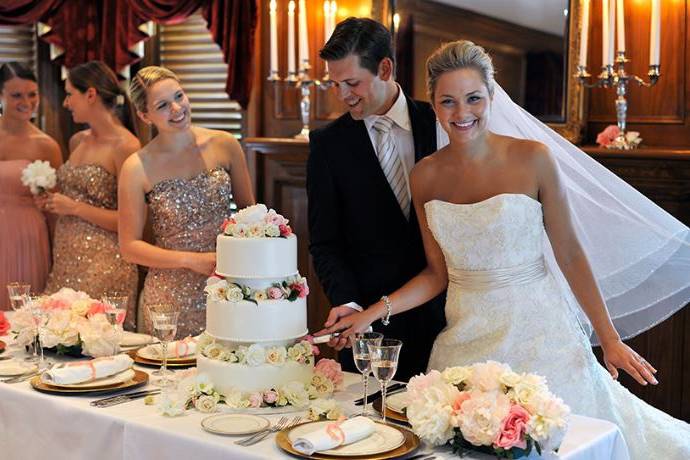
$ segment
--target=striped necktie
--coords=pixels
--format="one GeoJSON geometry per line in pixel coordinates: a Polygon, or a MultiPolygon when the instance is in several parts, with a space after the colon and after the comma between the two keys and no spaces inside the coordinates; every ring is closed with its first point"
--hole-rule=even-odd
{"type": "Polygon", "coordinates": [[[401,159],[396,150],[395,143],[391,131],[394,121],[386,116],[380,116],[374,123],[373,128],[378,132],[376,151],[381,167],[388,182],[406,218],[409,219],[410,209],[410,198],[405,175],[405,171],[401,159]]]}

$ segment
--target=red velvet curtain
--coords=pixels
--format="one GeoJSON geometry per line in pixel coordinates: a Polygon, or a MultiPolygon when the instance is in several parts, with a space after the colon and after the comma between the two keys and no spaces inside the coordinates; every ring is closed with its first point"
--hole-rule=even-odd
{"type": "Polygon", "coordinates": [[[53,13],[60,7],[64,0],[2,0],[0,3],[0,25],[22,25],[36,22],[53,13]]]}
{"type": "Polygon", "coordinates": [[[47,23],[52,29],[42,39],[63,49],[65,53],[56,60],[67,68],[95,59],[102,60],[117,71],[138,61],[139,57],[130,51],[131,47],[149,37],[137,28],[148,21],[168,24],[180,22],[200,8],[215,42],[221,47],[228,70],[226,89],[229,96],[246,108],[250,98],[253,67],[254,37],[257,25],[257,0],[0,0],[0,25],[14,25],[32,23],[40,21],[47,23]]]}

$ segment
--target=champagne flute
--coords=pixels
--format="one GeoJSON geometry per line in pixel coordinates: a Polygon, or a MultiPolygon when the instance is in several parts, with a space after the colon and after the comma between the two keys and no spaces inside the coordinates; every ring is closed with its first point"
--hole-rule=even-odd
{"type": "Polygon", "coordinates": [[[386,423],[386,399],[387,385],[393,378],[397,369],[399,355],[402,345],[401,340],[391,339],[383,339],[379,345],[371,344],[368,345],[370,353],[371,365],[374,375],[381,385],[382,401],[382,414],[383,422],[386,423]]]}
{"type": "Polygon", "coordinates": [[[10,305],[13,311],[18,310],[22,308],[26,305],[28,297],[30,293],[30,284],[26,284],[17,282],[14,282],[7,284],[7,288],[10,301],[10,305]]]}
{"type": "Polygon", "coordinates": [[[147,306],[149,317],[153,324],[153,329],[154,335],[161,341],[162,365],[160,371],[161,377],[153,384],[163,388],[175,385],[175,381],[169,378],[169,372],[167,369],[167,359],[168,343],[174,340],[177,330],[177,323],[181,309],[179,305],[165,304],[155,304],[147,306]]]}
{"type": "Polygon", "coordinates": [[[37,295],[31,295],[27,297],[28,299],[28,307],[30,310],[35,326],[36,334],[33,346],[33,353],[31,358],[26,358],[32,362],[37,362],[39,371],[45,367],[44,353],[40,336],[42,327],[47,320],[47,313],[44,309],[42,303],[42,297],[37,295]],[[40,355],[37,353],[40,349],[40,355]]]}
{"type": "Polygon", "coordinates": [[[361,333],[356,333],[351,339],[352,343],[353,359],[357,368],[362,375],[364,393],[363,398],[364,403],[361,415],[368,416],[368,385],[369,375],[371,371],[371,364],[369,348],[369,344],[380,345],[383,338],[383,334],[376,332],[365,332],[361,333]]]}

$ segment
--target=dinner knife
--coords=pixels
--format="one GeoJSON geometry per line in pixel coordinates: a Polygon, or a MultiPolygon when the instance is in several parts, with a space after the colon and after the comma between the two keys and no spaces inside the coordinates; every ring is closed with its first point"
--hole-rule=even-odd
{"type": "Polygon", "coordinates": [[[107,407],[118,404],[141,398],[150,395],[154,395],[160,393],[161,390],[156,389],[154,390],[147,390],[123,394],[118,395],[92,401],[90,405],[97,407],[107,407]]]}

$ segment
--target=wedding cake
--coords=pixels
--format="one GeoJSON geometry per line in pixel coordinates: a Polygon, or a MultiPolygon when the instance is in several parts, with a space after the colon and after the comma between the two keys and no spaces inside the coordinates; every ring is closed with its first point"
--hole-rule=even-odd
{"type": "Polygon", "coordinates": [[[206,374],[213,385],[223,396],[248,401],[251,394],[280,394],[280,389],[288,388],[287,392],[302,391],[312,384],[314,361],[311,343],[299,340],[308,333],[306,299],[308,292],[306,280],[299,275],[297,268],[297,240],[284,217],[260,204],[241,210],[223,224],[223,233],[217,237],[217,259],[216,276],[209,279],[207,288],[206,332],[202,334],[198,348],[197,365],[199,374],[206,374]]]}

